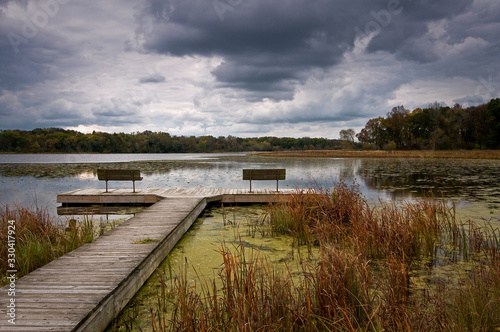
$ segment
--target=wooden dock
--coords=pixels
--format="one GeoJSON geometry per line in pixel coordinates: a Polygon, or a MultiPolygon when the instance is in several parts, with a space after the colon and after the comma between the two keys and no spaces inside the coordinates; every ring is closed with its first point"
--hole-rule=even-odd
{"type": "Polygon", "coordinates": [[[262,203],[275,202],[282,195],[290,194],[297,191],[288,189],[278,191],[265,189],[251,191],[244,189],[213,189],[193,188],[191,189],[150,189],[138,190],[134,193],[129,189],[117,189],[106,192],[101,189],[87,189],[77,190],[57,196],[57,203],[68,204],[153,204],[165,198],[172,197],[205,197],[210,200],[218,200],[224,203],[262,203]]]}
{"type": "Polygon", "coordinates": [[[243,190],[176,189],[166,190],[140,190],[133,193],[129,190],[117,189],[106,193],[102,190],[79,190],[57,196],[62,205],[81,204],[153,204],[116,228],[104,234],[91,243],[87,244],[17,280],[15,286],[15,297],[8,297],[9,285],[0,289],[0,331],[103,331],[120,312],[190,227],[209,202],[218,201],[226,203],[259,203],[274,202],[284,195],[296,192],[291,190],[283,190],[278,193],[268,190],[257,190],[253,193],[243,190]],[[10,298],[15,298],[15,325],[9,323],[8,308],[10,298]],[[146,239],[152,239],[156,242],[143,241],[146,239]]]}

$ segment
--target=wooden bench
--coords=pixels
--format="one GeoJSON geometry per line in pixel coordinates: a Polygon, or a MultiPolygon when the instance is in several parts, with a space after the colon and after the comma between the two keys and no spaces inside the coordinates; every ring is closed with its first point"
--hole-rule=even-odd
{"type": "Polygon", "coordinates": [[[285,180],[286,176],[286,169],[243,169],[243,180],[250,180],[250,192],[252,192],[252,180],[276,180],[277,187],[276,188],[278,193],[278,184],[279,180],[285,180]]]}
{"type": "Polygon", "coordinates": [[[100,180],[106,181],[106,192],[108,192],[108,181],[133,181],[133,191],[135,194],[135,181],[140,181],[143,179],[140,175],[140,170],[132,170],[110,169],[98,169],[97,172],[99,181],[100,180]]]}

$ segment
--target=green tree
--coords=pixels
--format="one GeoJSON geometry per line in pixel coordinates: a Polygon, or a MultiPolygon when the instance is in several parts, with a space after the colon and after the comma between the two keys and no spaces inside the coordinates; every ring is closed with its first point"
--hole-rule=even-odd
{"type": "Polygon", "coordinates": [[[433,111],[430,109],[423,109],[417,108],[409,115],[408,120],[408,127],[411,137],[411,148],[424,149],[429,148],[429,142],[432,134],[436,128],[436,123],[432,114],[433,111]]]}
{"type": "Polygon", "coordinates": [[[494,149],[500,149],[500,100],[498,97],[497,99],[493,99],[488,103],[487,108],[487,129],[488,131],[486,140],[486,144],[487,148],[494,149]]]}
{"type": "Polygon", "coordinates": [[[402,106],[397,106],[392,109],[390,113],[387,114],[387,118],[383,121],[388,133],[388,140],[393,140],[396,144],[397,148],[401,149],[405,149],[410,147],[411,143],[411,138],[409,129],[408,118],[410,112],[402,106]]]}
{"type": "Polygon", "coordinates": [[[354,129],[342,129],[344,130],[340,130],[339,136],[340,134],[340,139],[342,142],[342,148],[345,149],[353,149],[354,147],[354,141],[355,133],[354,129]]]}
{"type": "Polygon", "coordinates": [[[362,130],[356,136],[361,143],[373,144],[379,149],[383,149],[385,144],[387,143],[388,139],[387,129],[384,123],[384,118],[380,117],[378,118],[370,119],[362,130]]]}

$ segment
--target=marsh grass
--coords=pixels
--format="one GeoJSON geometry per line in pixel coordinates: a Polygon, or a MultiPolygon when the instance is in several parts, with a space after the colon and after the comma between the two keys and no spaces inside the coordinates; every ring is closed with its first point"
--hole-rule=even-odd
{"type": "MultiPolygon", "coordinates": [[[[302,197],[292,197],[282,206],[277,205],[270,208],[277,211],[277,220],[292,230],[302,227],[293,223],[304,223],[311,228],[309,232],[323,249],[332,246],[339,252],[359,258],[363,269],[359,269],[356,277],[346,270],[336,274],[365,280],[370,290],[365,297],[356,296],[360,301],[358,308],[362,308],[365,316],[347,314],[355,311],[352,305],[338,305],[349,319],[350,324],[355,329],[393,330],[397,331],[412,330],[475,330],[486,331],[500,329],[500,284],[499,245],[500,231],[485,222],[483,226],[471,221],[461,223],[456,218],[454,205],[442,200],[431,198],[414,202],[379,204],[371,206],[361,197],[356,186],[348,186],[342,182],[330,191],[322,190],[308,198],[302,197]],[[411,276],[420,269],[429,268],[438,270],[441,265],[456,264],[458,270],[460,262],[467,262],[470,270],[458,272],[459,277],[436,284],[427,284],[422,294],[417,291],[411,276]],[[295,211],[315,211],[318,213],[302,213],[302,218],[295,211]],[[294,206],[306,203],[311,205],[298,208],[294,206]],[[431,261],[429,265],[422,264],[431,261]]],[[[351,294],[356,294],[356,287],[344,286],[351,294]]],[[[336,291],[336,300],[343,297],[341,291],[336,291]]],[[[321,257],[320,267],[324,264],[325,257],[324,253],[321,257]]],[[[330,283],[319,288],[328,290],[330,283]]],[[[297,232],[289,231],[290,235],[297,236],[297,232]]]]}
{"type": "Polygon", "coordinates": [[[277,268],[259,251],[246,248],[243,242],[236,246],[222,244],[217,248],[224,261],[212,278],[198,274],[194,281],[187,279],[188,262],[177,274],[162,272],[157,307],[151,307],[152,331],[500,331],[500,255],[498,250],[500,231],[487,223],[481,225],[469,221],[462,223],[456,219],[454,205],[442,200],[432,198],[411,202],[369,205],[361,196],[357,186],[341,183],[331,190],[318,189],[306,191],[298,191],[284,202],[270,206],[268,211],[273,235],[285,234],[293,238],[292,248],[302,245],[319,248],[319,257],[315,260],[300,260],[300,273],[292,272],[289,267],[277,268]]]}
{"type": "Polygon", "coordinates": [[[49,216],[47,210],[41,209],[32,210],[24,207],[13,207],[6,206],[0,210],[0,264],[1,276],[0,285],[4,285],[7,283],[6,276],[6,271],[11,269],[7,266],[8,248],[8,227],[10,219],[15,221],[15,237],[16,239],[15,248],[17,276],[21,277],[57,258],[73,250],[86,243],[93,241],[94,235],[94,227],[92,218],[88,217],[84,218],[83,222],[78,223],[69,221],[67,225],[62,225],[54,223],[53,218],[49,216]]]}
{"type": "MultiPolygon", "coordinates": [[[[326,285],[335,280],[337,287],[343,289],[342,285],[346,280],[339,280],[331,265],[323,267],[324,273],[318,276],[316,271],[305,269],[299,282],[295,282],[296,278],[292,277],[290,270],[286,269],[284,275],[273,269],[267,259],[257,251],[245,249],[242,244],[232,248],[224,243],[218,247],[224,262],[217,275],[218,282],[198,276],[197,285],[188,286],[185,279],[185,272],[180,273],[178,278],[175,278],[170,292],[162,292],[159,298],[160,306],[151,312],[153,320],[153,331],[199,331],[206,330],[229,331],[282,330],[310,330],[323,327],[328,329],[349,323],[349,316],[333,307],[321,307],[321,303],[328,301],[335,289],[315,287],[314,282],[321,282],[326,285]],[[198,286],[198,291],[193,290],[198,286]]],[[[351,262],[352,257],[334,256],[341,261],[342,269],[346,262],[351,262]]],[[[346,293],[345,301],[358,302],[356,296],[346,293]]],[[[358,288],[363,289],[363,283],[361,279],[358,288]]],[[[332,258],[333,266],[336,261],[332,258]]]]}

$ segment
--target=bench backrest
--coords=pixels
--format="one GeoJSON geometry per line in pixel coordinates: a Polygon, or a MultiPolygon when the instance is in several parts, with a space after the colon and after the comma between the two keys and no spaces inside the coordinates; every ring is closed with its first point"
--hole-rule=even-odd
{"type": "Polygon", "coordinates": [[[98,169],[97,172],[98,178],[99,180],[110,181],[122,181],[129,180],[133,181],[136,180],[140,180],[142,179],[140,175],[140,170],[126,170],[112,169],[114,170],[108,169],[98,169]]]}
{"type": "Polygon", "coordinates": [[[285,180],[286,176],[286,169],[243,169],[243,180],[285,180]]]}

